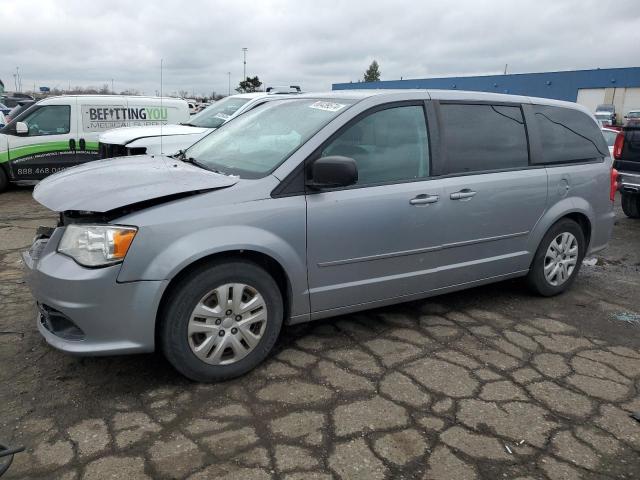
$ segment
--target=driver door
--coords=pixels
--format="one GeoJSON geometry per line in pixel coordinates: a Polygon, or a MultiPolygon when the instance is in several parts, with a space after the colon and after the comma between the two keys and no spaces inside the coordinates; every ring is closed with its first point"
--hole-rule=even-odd
{"type": "Polygon", "coordinates": [[[56,172],[77,164],[76,147],[77,139],[76,98],[66,98],[58,104],[48,102],[34,109],[25,117],[21,121],[28,125],[29,131],[25,134],[18,134],[14,131],[8,135],[8,149],[11,178],[16,181],[33,181],[40,180],[56,172]]]}

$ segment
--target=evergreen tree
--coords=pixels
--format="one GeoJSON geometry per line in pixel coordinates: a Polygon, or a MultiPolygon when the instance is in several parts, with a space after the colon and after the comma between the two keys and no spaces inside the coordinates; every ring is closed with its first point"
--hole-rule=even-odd
{"type": "Polygon", "coordinates": [[[238,93],[249,93],[253,92],[260,91],[260,87],[262,83],[257,76],[253,77],[247,77],[246,80],[240,82],[239,87],[235,88],[238,93]]]}
{"type": "Polygon", "coordinates": [[[380,75],[379,66],[376,60],[373,60],[366,72],[364,74],[364,82],[373,82],[380,81],[380,75]]]}

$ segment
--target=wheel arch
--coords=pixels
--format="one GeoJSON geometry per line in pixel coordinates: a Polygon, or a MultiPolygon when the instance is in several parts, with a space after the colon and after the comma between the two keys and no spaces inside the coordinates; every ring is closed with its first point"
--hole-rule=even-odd
{"type": "Polygon", "coordinates": [[[263,252],[247,249],[238,249],[215,252],[200,258],[185,266],[170,280],[162,294],[156,314],[154,333],[156,346],[160,345],[159,334],[160,320],[171,298],[171,294],[182,280],[195,272],[218,262],[249,261],[265,269],[274,279],[282,296],[284,311],[284,323],[289,318],[291,311],[292,295],[292,286],[291,281],[284,268],[278,260],[263,252]]]}
{"type": "Polygon", "coordinates": [[[596,215],[592,207],[584,198],[578,197],[570,197],[562,200],[551,206],[541,217],[532,231],[529,240],[528,249],[532,260],[547,232],[559,221],[565,218],[568,218],[576,222],[581,228],[585,236],[585,251],[588,251],[593,231],[593,227],[596,217],[596,215]]]}

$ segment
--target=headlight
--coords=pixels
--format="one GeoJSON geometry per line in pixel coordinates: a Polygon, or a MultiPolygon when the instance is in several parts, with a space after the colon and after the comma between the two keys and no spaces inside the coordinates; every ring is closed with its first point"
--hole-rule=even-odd
{"type": "Polygon", "coordinates": [[[106,266],[122,262],[137,232],[137,228],[125,226],[72,224],[66,227],[65,231],[58,247],[58,252],[67,255],[83,266],[94,267],[106,266]]]}

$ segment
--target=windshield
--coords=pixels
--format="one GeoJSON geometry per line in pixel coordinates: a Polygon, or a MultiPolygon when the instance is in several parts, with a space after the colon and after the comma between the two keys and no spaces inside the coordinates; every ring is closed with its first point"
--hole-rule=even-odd
{"type": "Polygon", "coordinates": [[[613,105],[607,104],[601,104],[603,105],[598,105],[596,109],[596,112],[607,112],[611,113],[615,110],[613,105]]]}
{"type": "Polygon", "coordinates": [[[640,111],[630,111],[627,116],[629,118],[640,118],[640,111]]]}
{"type": "Polygon", "coordinates": [[[220,100],[201,112],[195,115],[189,120],[188,124],[194,126],[204,128],[217,128],[230,118],[230,117],[251,99],[241,98],[231,96],[220,100]]]}
{"type": "Polygon", "coordinates": [[[341,99],[339,103],[314,99],[293,99],[266,103],[236,118],[189,148],[183,155],[187,158],[192,158],[204,167],[245,178],[262,178],[277,167],[327,123],[348,108],[352,102],[341,99]]]}

